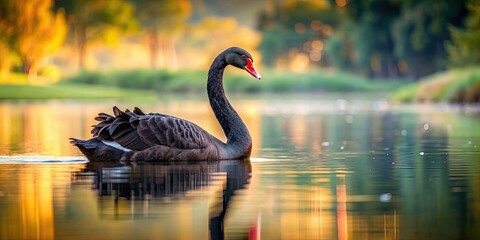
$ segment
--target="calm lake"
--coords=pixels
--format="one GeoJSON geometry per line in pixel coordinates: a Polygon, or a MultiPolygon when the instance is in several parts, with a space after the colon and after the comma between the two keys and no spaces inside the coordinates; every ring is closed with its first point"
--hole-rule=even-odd
{"type": "Polygon", "coordinates": [[[383,96],[364,96],[352,94],[332,95],[299,94],[291,95],[231,96],[231,101],[248,126],[254,142],[251,160],[190,163],[172,163],[98,164],[88,163],[78,150],[69,144],[68,137],[87,138],[97,112],[110,112],[113,104],[123,109],[138,106],[146,112],[161,112],[191,120],[224,141],[223,133],[211,112],[209,104],[202,97],[166,98],[157,102],[113,101],[0,101],[0,239],[282,239],[480,239],[480,106],[424,105],[394,105],[381,100],[383,96]]]}

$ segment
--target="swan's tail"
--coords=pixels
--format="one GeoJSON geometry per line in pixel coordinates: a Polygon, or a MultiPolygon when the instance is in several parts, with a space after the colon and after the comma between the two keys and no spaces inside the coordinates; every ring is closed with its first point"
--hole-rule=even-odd
{"type": "Polygon", "coordinates": [[[94,138],[87,140],[82,140],[74,138],[69,138],[71,144],[78,147],[81,152],[86,156],[88,160],[93,162],[106,161],[119,161],[122,157],[125,152],[121,150],[103,143],[100,139],[94,138]]]}

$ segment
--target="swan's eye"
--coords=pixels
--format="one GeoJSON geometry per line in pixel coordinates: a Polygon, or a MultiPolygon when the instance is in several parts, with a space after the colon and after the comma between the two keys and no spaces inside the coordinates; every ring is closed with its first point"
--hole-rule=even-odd
{"type": "Polygon", "coordinates": [[[246,65],[251,65],[253,63],[252,59],[245,55],[242,55],[243,60],[245,61],[246,65]]]}

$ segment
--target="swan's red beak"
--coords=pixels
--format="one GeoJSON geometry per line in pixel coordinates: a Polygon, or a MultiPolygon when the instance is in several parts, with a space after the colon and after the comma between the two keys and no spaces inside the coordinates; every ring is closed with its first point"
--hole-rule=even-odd
{"type": "Polygon", "coordinates": [[[253,66],[253,64],[250,58],[246,57],[245,58],[247,62],[247,65],[243,68],[254,77],[260,80],[261,80],[262,77],[261,76],[255,69],[253,66]]]}

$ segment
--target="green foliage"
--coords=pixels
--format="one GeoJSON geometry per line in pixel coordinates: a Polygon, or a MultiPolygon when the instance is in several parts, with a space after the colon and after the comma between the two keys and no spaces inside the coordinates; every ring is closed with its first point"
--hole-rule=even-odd
{"type": "Polygon", "coordinates": [[[93,72],[89,71],[84,71],[77,75],[65,79],[62,83],[74,83],[99,85],[112,86],[129,89],[147,89],[159,91],[173,91],[177,92],[188,91],[198,91],[201,84],[203,87],[206,83],[206,75],[202,70],[202,73],[193,71],[170,72],[165,70],[130,70],[128,71],[124,71],[108,73],[93,72]]]}
{"type": "Polygon", "coordinates": [[[331,35],[328,40],[326,44],[325,49],[326,54],[330,57],[331,64],[337,69],[352,69],[354,62],[352,54],[352,43],[348,35],[345,31],[338,31],[331,35]]]}
{"type": "MultiPolygon", "coordinates": [[[[464,72],[459,73],[458,79],[452,82],[452,84],[447,88],[445,92],[445,99],[451,102],[455,102],[480,103],[480,68],[473,68],[475,69],[470,69],[464,72]]],[[[461,71],[460,69],[456,71],[461,71]]]]}
{"type": "Polygon", "coordinates": [[[62,85],[41,86],[19,85],[0,85],[0,99],[92,99],[115,98],[123,98],[127,99],[136,98],[152,98],[155,96],[149,91],[138,91],[122,89],[113,87],[97,86],[81,84],[60,84],[62,85]]]}
{"type": "Polygon", "coordinates": [[[393,26],[393,35],[395,42],[395,54],[399,59],[403,60],[408,68],[407,74],[413,78],[422,77],[437,71],[444,70],[446,65],[446,51],[444,47],[444,42],[450,39],[450,34],[448,30],[448,26],[459,26],[463,23],[461,21],[465,12],[465,0],[457,1],[442,0],[438,1],[426,0],[420,1],[401,1],[402,12],[400,16],[395,22],[393,26]]]}
{"type": "Polygon", "coordinates": [[[259,15],[259,30],[263,31],[263,38],[259,48],[266,63],[271,66],[281,63],[277,59],[292,59],[291,53],[303,53],[307,55],[312,51],[308,47],[308,42],[317,39],[325,43],[326,48],[321,50],[322,58],[317,64],[310,55],[309,65],[332,66],[338,69],[359,73],[365,76],[379,78],[391,78],[406,77],[415,79],[446,68],[446,54],[444,43],[450,39],[449,26],[461,27],[466,12],[464,4],[469,0],[452,1],[448,0],[404,0],[396,1],[374,0],[352,0],[350,1],[286,1],[274,4],[259,15]],[[329,27],[332,31],[315,31],[314,20],[320,28],[329,27]],[[303,26],[299,31],[294,26],[303,26]],[[314,4],[323,4],[320,8],[314,4]]]}
{"type": "Polygon", "coordinates": [[[450,30],[452,37],[451,43],[448,43],[447,46],[449,65],[453,67],[480,66],[480,2],[476,1],[471,3],[468,7],[470,13],[466,20],[465,27],[464,29],[456,27],[451,27],[450,30]]]}
{"type": "Polygon", "coordinates": [[[285,51],[291,48],[291,47],[286,46],[293,41],[287,39],[291,36],[295,36],[295,34],[289,34],[287,30],[280,26],[275,27],[265,31],[259,48],[262,53],[264,63],[269,66],[274,66],[276,58],[281,58],[281,55],[285,53],[285,51]],[[279,41],[279,36],[282,36],[283,41],[279,41]]]}
{"type": "Polygon", "coordinates": [[[409,102],[414,101],[427,102],[434,101],[432,102],[442,101],[460,103],[471,102],[480,103],[480,68],[471,68],[469,69],[457,69],[439,73],[423,78],[417,83],[400,88],[391,94],[390,99],[396,101],[409,102]]]}
{"type": "Polygon", "coordinates": [[[415,84],[409,84],[409,85],[401,87],[390,94],[389,99],[393,101],[400,102],[411,102],[415,101],[415,97],[417,96],[418,88],[419,87],[415,84]]]}
{"type": "MultiPolygon", "coordinates": [[[[389,90],[399,86],[400,82],[381,82],[371,81],[365,78],[347,74],[342,74],[338,73],[332,74],[319,71],[303,73],[285,72],[279,71],[261,72],[266,77],[260,81],[252,79],[243,73],[237,72],[228,73],[225,77],[225,87],[228,91],[241,92],[278,92],[301,91],[370,91],[389,90]]],[[[160,92],[204,92],[206,87],[206,80],[207,74],[203,71],[183,71],[173,72],[162,70],[134,70],[108,73],[90,72],[85,72],[68,78],[61,82],[68,84],[74,83],[83,84],[92,84],[112,86],[129,89],[148,89],[160,92]]]]}
{"type": "Polygon", "coordinates": [[[352,25],[350,35],[353,40],[356,52],[355,65],[360,71],[366,73],[370,77],[382,77],[380,78],[396,77],[399,75],[396,69],[396,61],[393,57],[394,41],[390,31],[393,23],[399,14],[399,7],[397,2],[390,1],[368,0],[362,1],[352,1],[347,5],[346,10],[352,25]],[[376,60],[376,64],[371,63],[376,60]]]}
{"type": "MultiPolygon", "coordinates": [[[[309,55],[311,51],[317,51],[321,54],[322,49],[311,49],[308,44],[316,39],[322,41],[330,35],[332,27],[335,27],[338,23],[339,19],[335,10],[327,1],[284,1],[280,3],[274,3],[274,11],[265,10],[261,12],[258,27],[263,33],[263,37],[259,47],[261,53],[265,63],[269,66],[275,65],[275,60],[279,59],[284,62],[289,59],[289,52],[293,51],[309,55]]],[[[325,65],[325,60],[321,61],[317,61],[319,65],[325,65]]]]}

